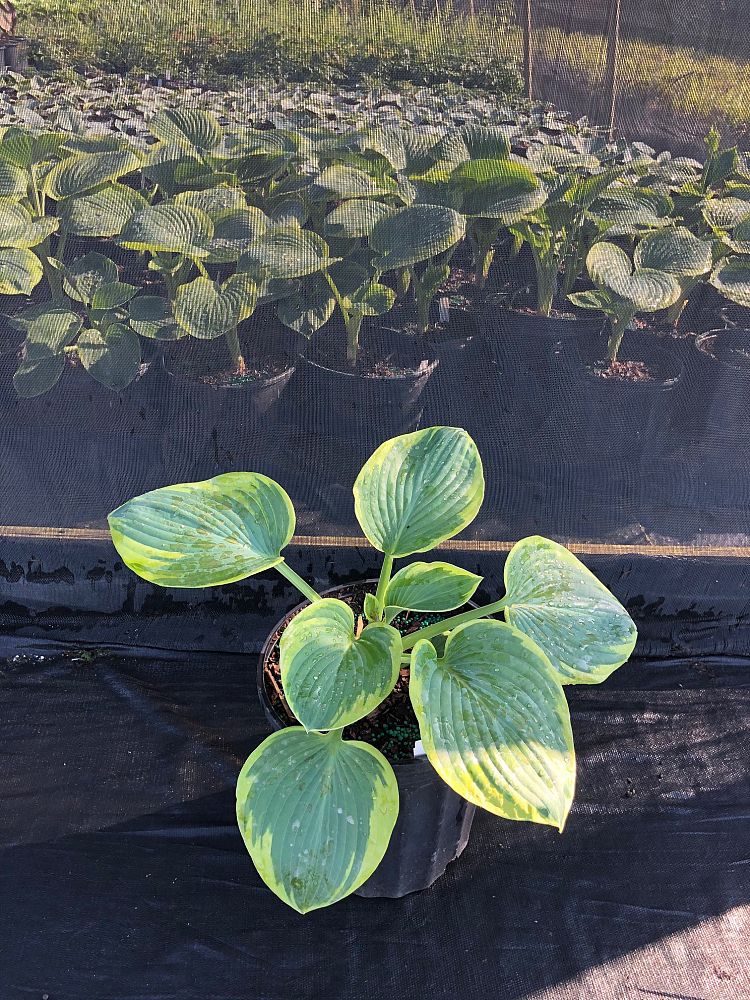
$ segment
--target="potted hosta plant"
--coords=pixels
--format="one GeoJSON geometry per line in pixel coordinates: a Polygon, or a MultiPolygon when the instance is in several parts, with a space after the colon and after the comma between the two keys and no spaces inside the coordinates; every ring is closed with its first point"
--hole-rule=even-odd
{"type": "MultiPolygon", "coordinates": [[[[291,303],[279,303],[281,320],[297,329],[313,328],[298,387],[303,400],[325,397],[331,402],[326,411],[317,406],[304,423],[325,433],[371,443],[385,434],[415,426],[421,413],[421,395],[436,365],[433,348],[421,333],[437,286],[432,273],[440,268],[433,261],[463,238],[464,220],[460,214],[444,206],[418,205],[380,211],[368,198],[350,201],[327,216],[326,229],[335,241],[347,240],[344,258],[327,268],[322,278],[313,275],[291,303]],[[415,294],[416,314],[395,306],[399,286],[404,293],[410,285],[403,275],[408,274],[415,294]]],[[[338,253],[342,243],[331,243],[338,253]]]]}
{"type": "Polygon", "coordinates": [[[598,454],[619,454],[648,447],[655,454],[659,436],[668,424],[668,398],[682,376],[682,364],[676,354],[666,352],[654,343],[654,338],[631,332],[634,317],[667,309],[678,301],[682,293],[681,285],[673,273],[647,265],[666,261],[662,244],[637,246],[633,261],[622,248],[606,240],[593,245],[587,256],[586,265],[595,289],[571,294],[570,298],[579,308],[596,310],[607,317],[609,329],[603,352],[588,354],[582,380],[577,385],[588,431],[589,446],[598,454]]]}
{"type": "Polygon", "coordinates": [[[411,562],[394,571],[394,561],[427,552],[465,528],[479,511],[484,493],[483,469],[476,446],[463,429],[435,427],[387,440],[368,460],[354,483],[355,508],[362,530],[384,559],[375,585],[319,594],[284,559],[296,523],[290,499],[276,482],[255,473],[230,473],[208,481],[166,487],[128,501],[109,516],[113,541],[123,561],[140,576],[160,586],[198,588],[229,583],[275,568],[307,601],[279,624],[264,649],[261,695],[276,730],[249,755],[237,781],[237,817],[242,837],[262,879],[281,900],[302,913],[335,903],[356,890],[366,895],[399,895],[428,886],[464,846],[475,805],[504,818],[564,827],[575,791],[575,755],[564,685],[600,683],[632,654],[637,630],[623,607],[569,551],[547,538],[527,537],[512,548],[505,566],[505,596],[486,605],[464,608],[481,581],[473,574],[444,562],[411,562]],[[394,728],[415,742],[404,759],[388,759],[383,733],[394,728]],[[280,709],[270,708],[271,679],[280,709]],[[390,712],[395,726],[382,726],[390,712]]]}
{"type": "Polygon", "coordinates": [[[728,302],[739,307],[736,323],[701,333],[695,341],[697,363],[695,367],[697,383],[701,388],[702,410],[712,431],[727,434],[736,441],[738,435],[744,435],[750,398],[750,213],[733,227],[732,234],[724,239],[734,252],[720,260],[711,274],[710,283],[728,302]]]}

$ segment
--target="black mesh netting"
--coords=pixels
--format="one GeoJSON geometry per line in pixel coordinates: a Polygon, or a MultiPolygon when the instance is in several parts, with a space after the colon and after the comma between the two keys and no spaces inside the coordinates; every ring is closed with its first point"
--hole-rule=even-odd
{"type": "Polygon", "coordinates": [[[565,833],[477,813],[468,847],[431,890],[399,900],[352,899],[302,918],[277,901],[256,875],[234,823],[233,785],[240,763],[268,730],[255,697],[252,658],[223,655],[81,655],[26,645],[3,664],[0,715],[7,762],[3,779],[0,992],[4,1000],[208,1000],[279,998],[449,997],[562,998],[733,1000],[750,996],[746,957],[748,929],[748,730],[750,719],[746,663],[721,661],[632,662],[601,687],[568,689],[578,753],[578,791],[565,833]]]}

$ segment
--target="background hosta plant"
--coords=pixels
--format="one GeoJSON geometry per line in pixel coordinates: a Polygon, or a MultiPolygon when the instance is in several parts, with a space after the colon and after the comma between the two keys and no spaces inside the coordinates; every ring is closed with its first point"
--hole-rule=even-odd
{"type": "Polygon", "coordinates": [[[414,561],[393,572],[395,560],[428,552],[469,525],[483,503],[483,467],[474,442],[461,428],[433,427],[385,441],[364,465],[354,484],[355,511],[365,536],[384,557],[376,590],[365,597],[364,620],[357,621],[350,605],[336,598],[322,597],[287,564],[284,553],[296,526],[292,502],[280,486],[259,473],[231,473],[203,482],[166,487],[128,501],[109,516],[113,542],[127,566],[160,586],[197,588],[229,583],[275,568],[310,601],[288,624],[280,640],[281,678],[286,697],[300,725],[282,729],[262,742],[243,765],[237,784],[237,819],[247,847],[263,880],[283,901],[303,913],[336,902],[363,884],[385,853],[399,810],[398,784],[392,766],[374,746],[342,738],[343,728],[367,715],[387,698],[405,664],[410,670],[409,693],[427,758],[446,783],[464,798],[501,817],[543,823],[562,830],[572,802],[575,782],[575,757],[564,684],[600,682],[630,657],[637,633],[625,609],[569,551],[551,540],[535,536],[518,541],[505,562],[505,596],[495,602],[450,616],[405,637],[392,625],[400,608],[443,613],[462,608],[482,582],[478,576],[445,562],[414,561]]]}
{"type": "Polygon", "coordinates": [[[679,300],[682,293],[681,285],[673,273],[640,265],[653,257],[663,259],[655,248],[652,254],[648,249],[642,254],[636,254],[635,264],[624,250],[612,243],[604,241],[594,245],[587,256],[586,264],[590,278],[597,287],[593,290],[570,294],[569,298],[576,306],[603,311],[609,320],[610,330],[607,347],[607,358],[611,365],[616,362],[624,334],[636,314],[653,312],[670,307],[679,300]]]}

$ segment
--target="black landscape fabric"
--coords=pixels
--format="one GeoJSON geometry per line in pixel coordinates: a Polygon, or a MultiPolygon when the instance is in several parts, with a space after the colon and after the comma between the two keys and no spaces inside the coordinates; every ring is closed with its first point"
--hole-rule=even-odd
{"type": "Polygon", "coordinates": [[[576,800],[565,833],[478,813],[467,849],[431,890],[397,900],[353,898],[303,917],[284,906],[262,883],[251,863],[234,822],[234,782],[242,762],[267,732],[255,691],[254,658],[227,654],[133,653],[126,658],[20,641],[0,667],[0,839],[0,997],[4,1000],[362,1000],[366,998],[504,1000],[744,1000],[750,996],[747,958],[750,891],[750,778],[750,687],[747,663],[717,660],[632,661],[602,686],[568,689],[579,760],[576,800]]]}

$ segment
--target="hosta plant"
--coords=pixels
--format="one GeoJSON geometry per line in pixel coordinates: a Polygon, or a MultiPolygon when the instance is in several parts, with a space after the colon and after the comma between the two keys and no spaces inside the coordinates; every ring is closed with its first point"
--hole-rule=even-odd
{"type": "Polygon", "coordinates": [[[576,761],[564,685],[599,683],[629,658],[637,632],[625,609],[565,547],[542,537],[525,538],[514,546],[504,566],[505,595],[497,601],[449,616],[471,599],[482,579],[448,562],[417,560],[394,570],[394,561],[426,553],[464,529],[478,513],[484,494],[483,467],[476,446],[463,429],[433,427],[386,441],[367,461],[354,483],[355,512],[366,538],[384,555],[378,585],[365,599],[363,620],[342,600],[321,596],[287,564],[283,551],[292,538],[296,519],[291,501],[280,485],[258,473],[229,473],[208,481],[166,487],[128,501],[109,516],[112,539],[126,564],[145,579],[161,586],[196,588],[228,584],[274,568],[310,601],[290,622],[280,640],[280,668],[285,697],[300,724],[276,731],[255,749],[242,768],[237,785],[237,818],[244,841],[264,882],[286,903],[301,912],[329,905],[353,892],[371,875],[383,857],[399,812],[399,787],[391,764],[374,746],[342,738],[345,727],[371,713],[389,696],[404,665],[410,669],[409,693],[427,758],[443,780],[463,798],[501,817],[563,827],[573,800],[576,761]],[[450,615],[404,637],[392,624],[401,608],[450,615]]]}
{"type": "MultiPolygon", "coordinates": [[[[609,320],[610,330],[607,346],[607,359],[612,366],[616,363],[624,334],[637,314],[654,312],[668,308],[677,302],[682,293],[681,285],[674,273],[645,266],[652,258],[648,246],[642,254],[636,253],[634,263],[625,251],[613,243],[602,241],[594,245],[588,253],[586,261],[589,276],[597,288],[568,296],[577,307],[602,311],[609,320]]],[[[654,248],[653,257],[662,261],[661,255],[654,248]]]]}

